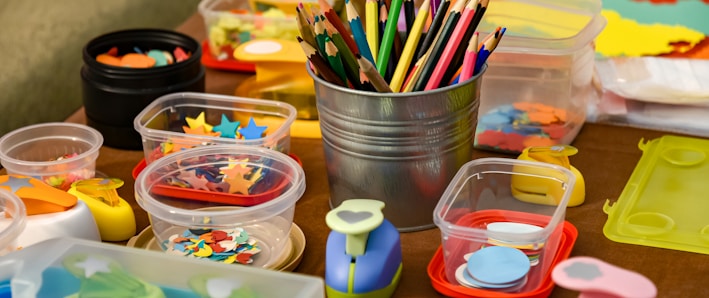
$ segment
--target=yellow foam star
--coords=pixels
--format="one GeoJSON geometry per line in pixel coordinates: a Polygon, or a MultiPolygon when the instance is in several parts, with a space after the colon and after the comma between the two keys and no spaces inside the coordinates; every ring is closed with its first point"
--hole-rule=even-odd
{"type": "Polygon", "coordinates": [[[185,133],[189,134],[198,135],[202,135],[207,136],[216,137],[220,136],[221,132],[213,132],[204,128],[200,126],[193,128],[185,126],[183,126],[183,129],[185,133]]]}
{"type": "Polygon", "coordinates": [[[208,132],[212,132],[213,126],[206,123],[205,121],[205,117],[204,112],[202,112],[195,118],[186,117],[185,119],[188,125],[191,129],[196,129],[201,126],[205,133],[208,132]]]}
{"type": "Polygon", "coordinates": [[[253,184],[254,183],[240,176],[236,176],[238,177],[228,177],[223,180],[229,184],[229,193],[239,193],[244,195],[248,195],[249,193],[249,189],[253,184]]]}

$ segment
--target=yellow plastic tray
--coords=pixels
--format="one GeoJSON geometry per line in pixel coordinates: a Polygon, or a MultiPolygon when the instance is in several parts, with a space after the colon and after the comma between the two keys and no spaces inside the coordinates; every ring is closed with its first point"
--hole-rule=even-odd
{"type": "Polygon", "coordinates": [[[641,140],[638,147],[644,152],[627,184],[616,203],[612,204],[607,200],[603,210],[609,216],[603,230],[606,237],[613,241],[625,243],[700,253],[709,254],[709,217],[706,212],[709,208],[709,200],[707,196],[709,192],[709,140],[668,135],[645,143],[641,140]]]}

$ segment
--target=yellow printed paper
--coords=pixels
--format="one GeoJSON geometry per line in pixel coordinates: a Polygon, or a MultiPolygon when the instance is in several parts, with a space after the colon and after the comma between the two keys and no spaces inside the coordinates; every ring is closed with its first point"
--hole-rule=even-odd
{"type": "Polygon", "coordinates": [[[679,50],[670,43],[681,42],[686,42],[688,45],[679,51],[682,52],[689,50],[702,40],[706,36],[701,32],[680,25],[654,24],[639,24],[635,20],[623,18],[618,12],[611,10],[602,10],[602,14],[607,20],[607,25],[604,30],[600,33],[596,40],[596,52],[608,57],[617,57],[621,56],[632,57],[664,54],[679,50]]]}

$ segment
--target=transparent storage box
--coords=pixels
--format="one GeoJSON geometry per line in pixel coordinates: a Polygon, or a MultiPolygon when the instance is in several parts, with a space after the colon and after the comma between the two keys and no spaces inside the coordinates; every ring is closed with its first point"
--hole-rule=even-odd
{"type": "Polygon", "coordinates": [[[30,246],[7,255],[0,263],[0,296],[17,298],[34,297],[68,297],[74,295],[78,297],[232,297],[324,297],[324,285],[321,278],[298,274],[208,262],[151,251],[92,241],[69,238],[54,238],[30,246]]]}
{"type": "MultiPolygon", "coordinates": [[[[252,39],[271,38],[295,41],[299,33],[295,17],[297,1],[272,0],[202,0],[198,6],[198,10],[204,19],[207,36],[205,43],[205,55],[213,65],[206,65],[218,68],[227,68],[231,66],[233,70],[253,70],[253,65],[241,63],[241,65],[233,58],[233,53],[237,46],[252,39]]],[[[301,1],[306,4],[314,1],[301,1]]]]}
{"type": "Polygon", "coordinates": [[[598,100],[598,93],[594,88],[593,80],[595,51],[593,41],[607,23],[601,12],[601,0],[500,0],[491,2],[478,28],[482,38],[499,26],[506,28],[505,35],[487,61],[488,67],[483,77],[478,125],[475,138],[475,148],[519,154],[524,148],[532,146],[548,146],[572,143],[586,119],[586,104],[598,100]]]}
{"type": "MultiPolygon", "coordinates": [[[[524,293],[533,291],[546,283],[561,245],[566,207],[576,180],[572,173],[563,167],[546,163],[498,158],[479,158],[463,165],[443,194],[434,211],[434,223],[440,228],[442,242],[441,246],[446,279],[451,285],[466,285],[486,297],[494,297],[495,293],[524,293]],[[527,271],[512,283],[511,281],[503,285],[477,286],[468,285],[469,278],[464,278],[463,274],[474,269],[484,270],[467,261],[473,256],[486,250],[500,247],[521,255],[522,260],[527,261],[527,271]]],[[[495,265],[493,273],[506,274],[505,270],[495,265]]]]}
{"type": "Polygon", "coordinates": [[[145,108],[134,120],[134,127],[141,135],[146,165],[164,156],[187,149],[204,145],[225,144],[247,145],[264,147],[288,154],[290,150],[290,128],[296,117],[296,110],[292,105],[282,102],[203,93],[182,92],[169,94],[158,98],[145,108]]]}

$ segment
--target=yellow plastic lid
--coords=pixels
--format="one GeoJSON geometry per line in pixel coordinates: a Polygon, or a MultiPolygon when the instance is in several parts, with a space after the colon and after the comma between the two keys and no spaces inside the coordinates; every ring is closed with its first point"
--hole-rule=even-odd
{"type": "Polygon", "coordinates": [[[639,146],[643,153],[626,186],[617,201],[612,204],[607,200],[603,209],[608,215],[608,219],[602,230],[608,239],[618,242],[700,253],[709,254],[709,219],[706,215],[709,205],[706,195],[709,189],[706,179],[709,175],[709,140],[668,135],[645,143],[641,139],[639,146]]]}

